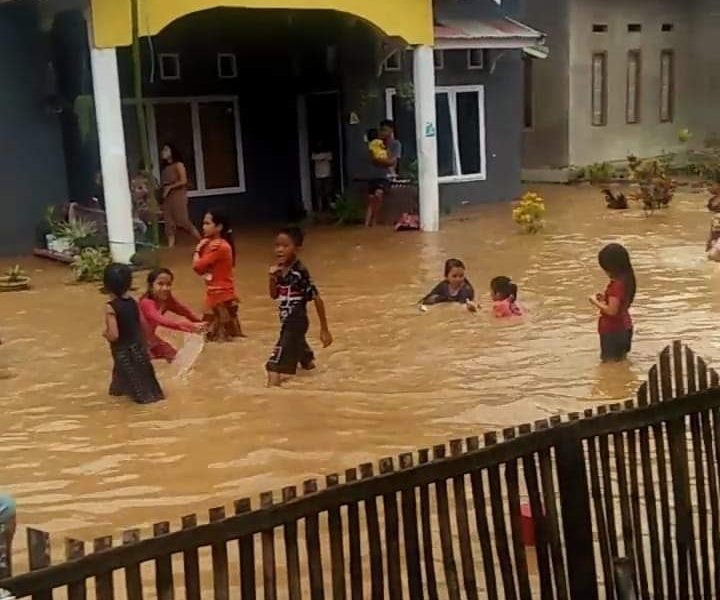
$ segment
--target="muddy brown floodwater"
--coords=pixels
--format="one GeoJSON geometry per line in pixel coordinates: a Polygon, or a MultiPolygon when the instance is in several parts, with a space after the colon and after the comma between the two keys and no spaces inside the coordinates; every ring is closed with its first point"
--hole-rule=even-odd
{"type": "MultiPolygon", "coordinates": [[[[640,211],[607,212],[600,193],[588,188],[538,187],[548,200],[548,228],[539,236],[517,234],[506,203],[457,212],[444,220],[441,234],[394,233],[387,229],[321,228],[309,230],[303,258],[311,270],[326,301],[335,345],[318,353],[318,371],[301,376],[281,390],[266,390],[263,365],[279,331],[276,308],[266,293],[266,272],[272,253],[272,231],[239,232],[236,274],[248,340],[207,347],[187,381],[173,381],[166,365],[157,366],[169,400],[149,407],[107,397],[110,355],[100,333],[103,298],[93,286],[67,285],[68,269],[45,262],[22,259],[35,284],[31,292],[0,295],[0,369],[12,377],[0,379],[0,486],[18,497],[20,524],[85,539],[195,512],[206,514],[207,508],[376,459],[447,440],[631,396],[657,353],[668,340],[681,338],[711,360],[720,353],[717,324],[720,307],[720,265],[705,261],[704,246],[709,221],[703,194],[680,193],[669,210],[646,219],[640,211]],[[599,366],[594,313],[586,299],[607,283],[596,262],[597,250],[611,240],[629,246],[640,283],[635,309],[636,342],[630,363],[599,366]],[[439,306],[422,315],[414,303],[439,280],[444,260],[452,255],[464,259],[483,306],[475,317],[458,306],[439,306]],[[520,285],[520,299],[529,312],[523,320],[499,322],[488,315],[488,282],[497,274],[511,275],[520,285]]],[[[203,297],[203,283],[190,270],[190,248],[179,248],[166,255],[163,261],[176,272],[176,296],[200,308],[203,297]]],[[[313,319],[310,339],[317,346],[317,321],[313,319]]]]}

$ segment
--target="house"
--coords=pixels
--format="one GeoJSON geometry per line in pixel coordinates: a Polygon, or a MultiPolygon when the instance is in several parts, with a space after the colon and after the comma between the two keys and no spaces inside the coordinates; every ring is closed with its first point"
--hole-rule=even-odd
{"type": "MultiPolygon", "coordinates": [[[[142,53],[142,90],[152,162],[157,170],[159,149],[168,142],[179,148],[189,171],[191,212],[197,218],[210,206],[225,206],[239,220],[286,220],[313,209],[311,154],[320,144],[332,152],[336,192],[364,196],[369,163],[365,132],[385,118],[394,119],[405,150],[400,175],[417,171],[421,225],[428,232],[439,227],[440,205],[514,198],[519,193],[522,132],[523,52],[543,43],[543,34],[517,21],[518,0],[396,0],[391,4],[352,0],[190,0],[178,4],[164,0],[142,0],[138,22],[142,53]]],[[[131,55],[132,24],[130,0],[73,0],[45,0],[43,11],[51,11],[55,2],[64,4],[51,18],[51,60],[60,110],[53,128],[62,131],[63,149],[58,158],[74,166],[56,190],[70,189],[70,197],[87,194],[96,165],[102,170],[111,247],[116,258],[127,261],[134,247],[127,173],[136,171],[141,153],[131,55]],[[92,97],[98,126],[79,134],[80,110],[92,97]],[[97,148],[96,158],[87,155],[88,148],[97,148]]],[[[10,0],[36,7],[31,0],[10,0]]]]}
{"type": "Polygon", "coordinates": [[[720,120],[716,108],[716,95],[720,87],[718,59],[710,49],[720,30],[720,4],[713,0],[606,0],[589,2],[585,0],[527,0],[519,13],[528,24],[546,32],[552,52],[546,61],[525,61],[524,138],[523,165],[529,178],[541,176],[543,172],[605,161],[623,160],[630,154],[649,158],[679,148],[678,131],[687,128],[693,131],[697,139],[720,132],[720,120]]]}

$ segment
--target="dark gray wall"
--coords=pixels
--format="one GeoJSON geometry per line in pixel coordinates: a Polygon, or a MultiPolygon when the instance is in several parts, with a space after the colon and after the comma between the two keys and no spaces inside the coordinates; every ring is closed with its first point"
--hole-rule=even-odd
{"type": "Polygon", "coordinates": [[[569,0],[523,0],[519,16],[524,23],[546,34],[550,55],[544,60],[534,59],[532,64],[534,84],[532,89],[534,120],[533,127],[523,132],[523,166],[527,168],[562,167],[567,166],[569,162],[570,42],[569,0]]]}
{"type": "Polygon", "coordinates": [[[45,84],[47,57],[43,37],[39,29],[35,4],[28,1],[17,1],[0,5],[0,138],[2,145],[0,156],[0,203],[3,215],[0,219],[0,254],[15,255],[28,252],[33,247],[37,228],[42,218],[45,206],[66,200],[66,183],[62,144],[57,116],[45,113],[45,99],[48,91],[45,84]]]}

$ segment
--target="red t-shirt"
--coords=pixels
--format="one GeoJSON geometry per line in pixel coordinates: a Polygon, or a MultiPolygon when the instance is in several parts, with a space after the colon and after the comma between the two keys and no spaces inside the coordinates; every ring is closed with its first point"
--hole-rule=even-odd
{"type": "Polygon", "coordinates": [[[611,297],[619,298],[620,306],[618,313],[614,316],[603,314],[599,315],[598,330],[600,334],[609,333],[616,333],[625,331],[632,329],[633,325],[631,317],[629,313],[629,301],[624,283],[620,280],[611,280],[606,289],[604,300],[607,303],[611,297]]]}
{"type": "Polygon", "coordinates": [[[213,239],[204,245],[198,257],[194,260],[193,265],[194,270],[205,278],[207,289],[206,302],[209,309],[236,298],[233,273],[233,256],[231,247],[228,242],[222,239],[213,239]]]}

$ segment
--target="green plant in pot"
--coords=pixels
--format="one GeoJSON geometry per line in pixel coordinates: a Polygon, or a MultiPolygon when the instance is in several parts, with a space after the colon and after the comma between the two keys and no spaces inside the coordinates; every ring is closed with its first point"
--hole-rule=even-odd
{"type": "Polygon", "coordinates": [[[20,265],[15,265],[6,271],[5,275],[0,277],[0,291],[17,291],[29,289],[30,285],[30,278],[24,271],[20,265]]]}
{"type": "Polygon", "coordinates": [[[85,248],[74,258],[71,266],[77,282],[97,282],[102,281],[105,268],[111,263],[111,257],[108,249],[103,247],[98,248],[85,248]]]}

